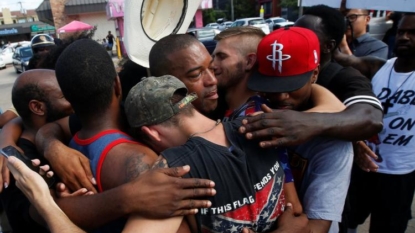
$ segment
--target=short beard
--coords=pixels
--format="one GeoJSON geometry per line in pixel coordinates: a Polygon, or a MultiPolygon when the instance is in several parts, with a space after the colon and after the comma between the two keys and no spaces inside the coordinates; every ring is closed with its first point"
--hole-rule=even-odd
{"type": "Polygon", "coordinates": [[[53,122],[67,116],[69,115],[67,113],[58,111],[55,107],[54,108],[50,102],[51,101],[45,101],[46,109],[47,109],[46,116],[46,122],[48,123],[53,122]]]}
{"type": "Polygon", "coordinates": [[[413,58],[415,53],[414,49],[404,50],[406,51],[400,51],[395,48],[397,47],[394,47],[393,52],[396,56],[396,57],[403,58],[413,58]]]}
{"type": "Polygon", "coordinates": [[[228,75],[228,78],[227,83],[222,86],[219,87],[226,89],[237,85],[245,74],[246,71],[243,68],[243,62],[241,61],[236,64],[236,69],[234,72],[226,74],[228,75]]]}

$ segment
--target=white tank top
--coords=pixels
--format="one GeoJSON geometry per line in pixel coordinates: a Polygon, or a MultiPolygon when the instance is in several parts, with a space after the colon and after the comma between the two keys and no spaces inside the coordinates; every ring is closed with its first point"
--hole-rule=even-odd
{"type": "Polygon", "coordinates": [[[380,166],[378,172],[389,174],[406,174],[415,170],[415,72],[401,73],[395,72],[394,65],[396,58],[392,58],[385,63],[372,79],[373,90],[376,95],[383,105],[385,114],[383,118],[384,128],[379,135],[380,144],[369,143],[372,150],[382,157],[383,161],[376,163],[380,166]]]}

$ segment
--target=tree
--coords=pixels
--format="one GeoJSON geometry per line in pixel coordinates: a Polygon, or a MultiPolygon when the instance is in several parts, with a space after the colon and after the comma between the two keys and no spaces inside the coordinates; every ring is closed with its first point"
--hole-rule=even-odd
{"type": "Polygon", "coordinates": [[[203,10],[203,22],[205,25],[209,23],[215,22],[220,18],[227,18],[225,13],[223,11],[212,9],[205,9],[207,10],[203,10]]]}
{"type": "MultiPolygon", "coordinates": [[[[255,0],[233,0],[234,10],[234,19],[252,17],[258,17],[259,15],[259,10],[258,8],[255,0]]],[[[229,19],[231,19],[231,6],[229,2],[226,6],[227,11],[229,16],[229,19]]]]}
{"type": "Polygon", "coordinates": [[[259,11],[257,11],[257,8],[256,1],[250,0],[234,0],[234,13],[235,19],[239,18],[243,18],[259,16],[259,11]]]}
{"type": "Polygon", "coordinates": [[[214,10],[212,9],[206,9],[204,10],[203,11],[203,22],[205,25],[209,23],[216,22],[216,15],[214,10]]]}

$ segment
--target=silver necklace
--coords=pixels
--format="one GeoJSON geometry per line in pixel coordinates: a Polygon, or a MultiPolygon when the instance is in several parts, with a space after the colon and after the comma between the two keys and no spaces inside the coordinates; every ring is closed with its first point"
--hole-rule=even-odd
{"type": "Polygon", "coordinates": [[[193,137],[198,134],[203,134],[211,131],[212,130],[222,122],[220,121],[222,120],[218,119],[213,127],[207,130],[202,132],[198,132],[194,133],[189,136],[189,139],[193,137]]]}
{"type": "MultiPolygon", "coordinates": [[[[415,71],[412,71],[408,76],[402,83],[395,91],[391,96],[386,99],[386,101],[381,103],[384,111],[384,114],[387,114],[389,109],[389,108],[394,106],[395,105],[391,103],[391,100],[394,96],[409,79],[414,73],[415,71]]],[[[394,67],[393,65],[389,75],[388,80],[388,84],[387,88],[391,90],[390,83],[393,70],[394,72],[394,67]]]]}

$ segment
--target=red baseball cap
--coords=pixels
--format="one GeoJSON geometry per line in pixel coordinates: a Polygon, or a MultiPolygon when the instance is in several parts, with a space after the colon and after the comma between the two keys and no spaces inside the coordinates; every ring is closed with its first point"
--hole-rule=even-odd
{"type": "Polygon", "coordinates": [[[258,70],[251,75],[248,81],[248,88],[255,91],[270,93],[278,93],[291,92],[302,88],[310,79],[312,73],[319,64],[320,54],[320,46],[319,41],[315,33],[309,29],[298,27],[280,28],[269,34],[262,39],[257,48],[257,54],[258,70]]]}

